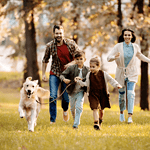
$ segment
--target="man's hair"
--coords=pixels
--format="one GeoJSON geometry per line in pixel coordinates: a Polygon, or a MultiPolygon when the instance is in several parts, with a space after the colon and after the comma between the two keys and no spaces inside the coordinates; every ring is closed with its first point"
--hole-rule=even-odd
{"type": "Polygon", "coordinates": [[[53,33],[55,33],[55,29],[59,29],[57,30],[62,29],[63,29],[63,26],[61,25],[54,25],[53,29],[53,33]]]}
{"type": "Polygon", "coordinates": [[[96,56],[90,59],[90,63],[94,63],[98,66],[100,66],[100,60],[98,56],[96,56]]]}
{"type": "Polygon", "coordinates": [[[132,33],[132,37],[131,42],[134,43],[136,39],[136,37],[133,30],[129,29],[130,28],[126,28],[122,30],[122,34],[120,36],[118,40],[119,44],[120,42],[124,42],[124,38],[123,38],[125,30],[126,31],[130,31],[132,33]]]}
{"type": "Polygon", "coordinates": [[[82,50],[77,50],[74,55],[74,58],[81,57],[81,56],[85,57],[85,52],[82,50]]]}

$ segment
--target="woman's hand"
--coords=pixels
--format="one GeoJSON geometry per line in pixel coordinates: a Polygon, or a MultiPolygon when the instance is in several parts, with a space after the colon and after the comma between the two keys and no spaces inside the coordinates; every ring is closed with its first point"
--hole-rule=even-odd
{"type": "Polygon", "coordinates": [[[119,52],[115,55],[115,59],[119,58],[120,56],[120,52],[119,52]]]}

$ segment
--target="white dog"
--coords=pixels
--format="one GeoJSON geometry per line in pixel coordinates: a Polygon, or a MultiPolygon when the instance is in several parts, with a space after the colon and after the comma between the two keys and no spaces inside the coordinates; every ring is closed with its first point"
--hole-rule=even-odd
{"type": "Polygon", "coordinates": [[[20,99],[19,108],[18,110],[20,114],[20,118],[21,118],[25,117],[28,123],[28,127],[29,131],[34,132],[34,127],[36,126],[36,122],[38,115],[40,111],[41,106],[40,104],[36,102],[36,100],[40,102],[41,102],[41,99],[48,98],[50,93],[49,91],[42,88],[38,86],[38,80],[31,81],[32,79],[32,77],[28,77],[23,85],[23,86],[20,92],[20,99]]]}

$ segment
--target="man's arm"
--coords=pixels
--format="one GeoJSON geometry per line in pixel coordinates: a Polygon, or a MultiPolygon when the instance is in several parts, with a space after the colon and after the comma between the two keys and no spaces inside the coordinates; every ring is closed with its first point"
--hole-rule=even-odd
{"type": "Polygon", "coordinates": [[[47,63],[42,63],[42,80],[46,82],[49,80],[46,78],[46,74],[44,73],[46,73],[47,63]]]}

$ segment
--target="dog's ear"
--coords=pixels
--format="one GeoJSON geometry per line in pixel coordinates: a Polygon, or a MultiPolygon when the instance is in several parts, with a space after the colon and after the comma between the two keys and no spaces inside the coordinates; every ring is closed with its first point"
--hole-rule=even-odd
{"type": "Polygon", "coordinates": [[[34,80],[33,83],[34,81],[37,85],[38,84],[38,80],[34,80]]]}
{"type": "Polygon", "coordinates": [[[28,77],[27,76],[26,81],[30,80],[31,82],[32,78],[33,77],[28,77]]]}

